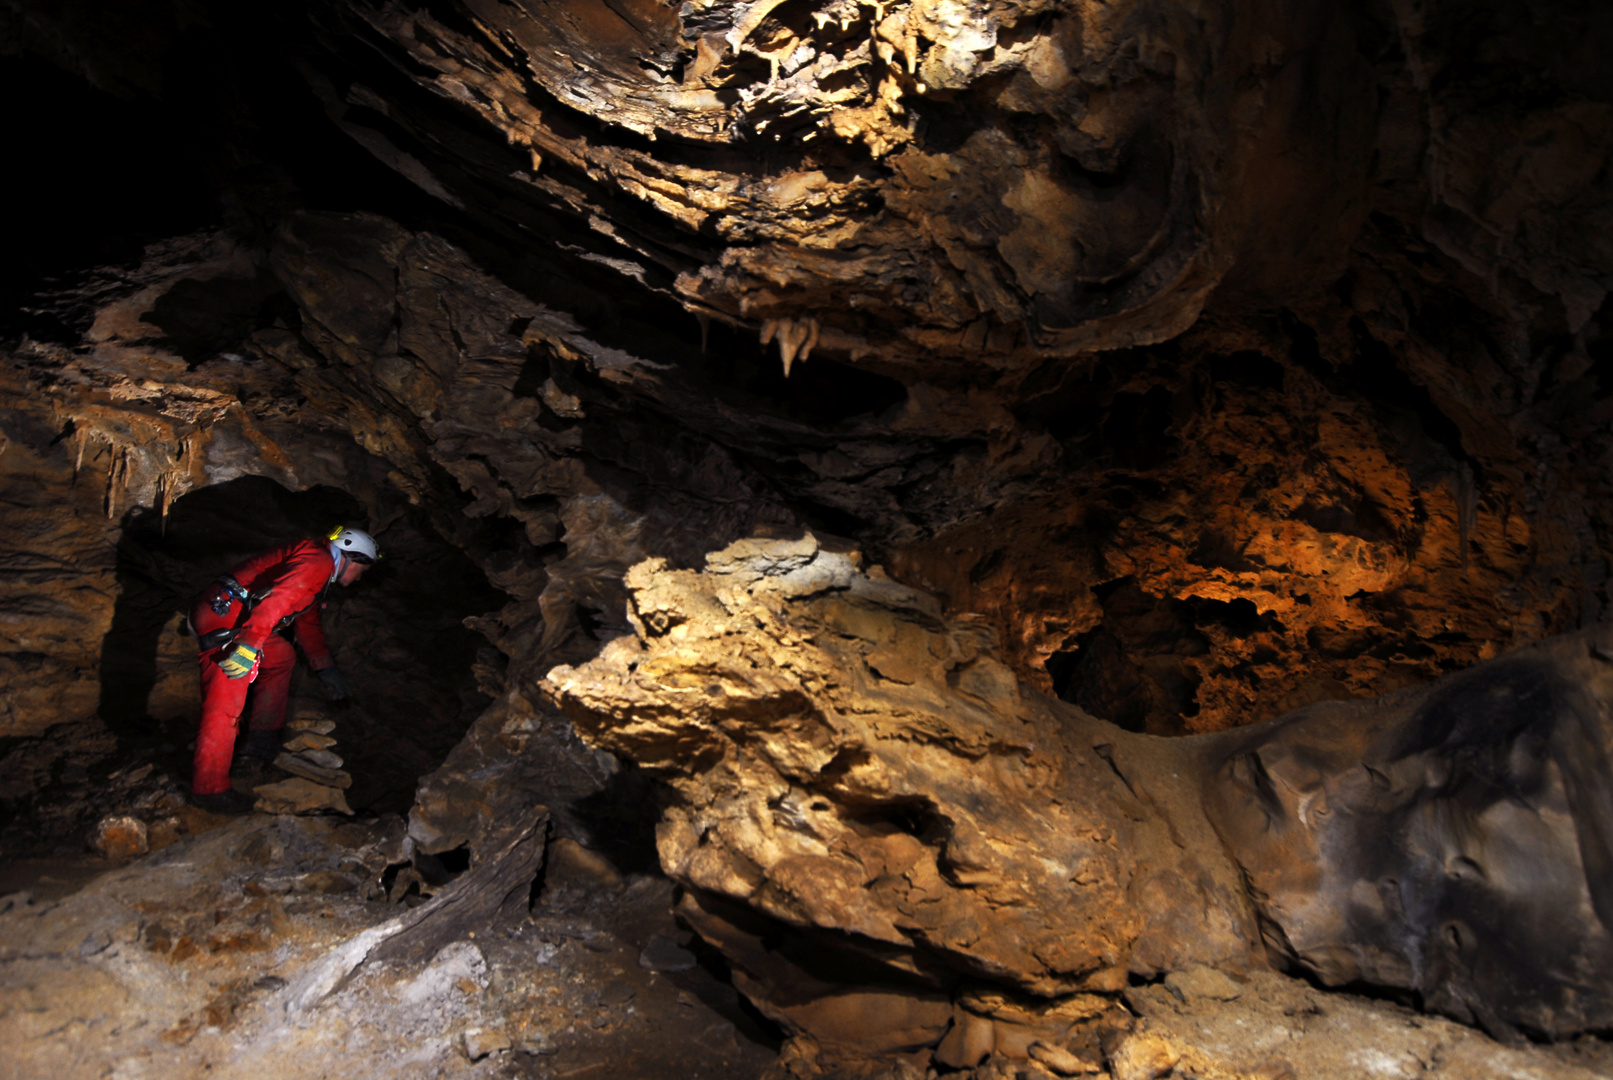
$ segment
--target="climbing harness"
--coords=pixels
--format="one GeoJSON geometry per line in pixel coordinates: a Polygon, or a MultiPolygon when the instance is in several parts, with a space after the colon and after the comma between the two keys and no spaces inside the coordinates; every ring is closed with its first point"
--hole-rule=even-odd
{"type": "MultiPolygon", "coordinates": [[[[197,636],[198,646],[203,651],[218,649],[231,643],[254,606],[272,593],[272,588],[256,592],[249,591],[232,575],[225,573],[214,582],[212,594],[207,598],[211,610],[217,615],[227,615],[232,605],[241,604],[235,626],[219,628],[197,636]]],[[[224,662],[221,655],[218,662],[224,662]]]]}

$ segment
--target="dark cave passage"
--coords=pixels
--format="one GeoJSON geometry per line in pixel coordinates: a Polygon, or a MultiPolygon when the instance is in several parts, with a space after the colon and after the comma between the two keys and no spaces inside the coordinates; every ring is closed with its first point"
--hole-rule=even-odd
{"type": "MultiPolygon", "coordinates": [[[[8,855],[77,847],[76,833],[121,795],[97,790],[96,777],[140,770],[187,784],[200,707],[195,644],[184,619],[190,603],[206,584],[243,559],[282,542],[323,535],[337,524],[365,524],[365,508],[350,494],[328,486],[293,492],[264,477],[246,476],[196,490],[174,502],[167,517],[137,509],[126,516],[116,554],[117,600],[100,651],[99,719],[110,738],[35,751],[28,740],[12,740],[13,762],[45,753],[53,780],[10,801],[2,842],[8,855]]],[[[333,588],[324,615],[327,638],[354,691],[352,704],[324,705],[337,718],[338,740],[354,781],[346,796],[353,809],[370,814],[407,812],[420,778],[439,766],[489,701],[476,670],[498,671],[503,662],[481,636],[463,625],[463,619],[496,610],[507,599],[463,553],[439,539],[417,517],[398,513],[376,534],[386,557],[361,586],[350,592],[333,588]]],[[[326,691],[302,662],[293,675],[292,700],[325,703],[326,691]]]]}
{"type": "MultiPolygon", "coordinates": [[[[375,533],[385,557],[355,589],[331,588],[323,620],[335,660],[353,687],[353,706],[338,709],[340,736],[355,782],[347,797],[354,810],[404,812],[419,778],[438,766],[489,700],[477,681],[476,664],[499,666],[490,645],[462,622],[498,609],[506,599],[462,552],[437,538],[419,518],[402,512],[375,533]]],[[[338,524],[366,525],[364,507],[350,494],[327,486],[294,493],[265,478],[248,476],[203,488],[176,500],[165,522],[151,513],[129,517],[119,547],[119,601],[103,649],[102,719],[125,741],[161,732],[171,747],[175,729],[193,728],[197,709],[194,643],[183,628],[185,610],[204,585],[239,561],[279,543],[323,535],[338,524]]],[[[293,677],[293,694],[323,698],[324,690],[302,663],[293,677]]]]}

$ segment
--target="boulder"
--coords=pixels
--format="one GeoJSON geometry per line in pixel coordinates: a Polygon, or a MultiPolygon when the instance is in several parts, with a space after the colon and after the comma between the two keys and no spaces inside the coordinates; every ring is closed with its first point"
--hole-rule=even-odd
{"type": "Polygon", "coordinates": [[[1325,702],[1234,732],[1170,740],[1129,733],[1021,685],[993,655],[993,639],[975,620],[946,621],[932,597],[860,568],[855,554],[824,550],[811,539],[746,541],[709,557],[704,572],[647,560],[626,574],[634,634],[609,642],[589,664],[553,668],[543,687],[589,742],[646,768],[669,788],[656,837],[663,868],[686,889],[679,914],[731,960],[737,986],[793,1034],[871,1054],[941,1041],[948,1063],[967,1065],[988,1041],[978,1023],[958,1023],[951,1002],[991,1021],[991,1053],[1024,1061],[1037,1041],[1057,1047],[1090,999],[1160,975],[1182,997],[1230,1001],[1273,953],[1335,985],[1359,981],[1416,991],[1434,1008],[1509,1038],[1524,1030],[1561,1036],[1613,1023],[1613,888],[1607,704],[1613,697],[1613,646],[1605,629],[1556,638],[1382,702],[1325,702]],[[1500,838],[1534,836],[1526,849],[1500,838]]]}
{"type": "Polygon", "coordinates": [[[108,859],[119,860],[131,858],[148,853],[149,847],[148,826],[140,819],[125,815],[111,815],[100,820],[95,827],[91,837],[91,846],[108,859]]]}

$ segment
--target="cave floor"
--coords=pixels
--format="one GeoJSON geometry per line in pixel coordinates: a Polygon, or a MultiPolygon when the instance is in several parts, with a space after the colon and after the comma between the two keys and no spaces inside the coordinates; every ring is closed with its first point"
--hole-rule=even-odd
{"type": "MultiPolygon", "coordinates": [[[[356,818],[255,815],[234,819],[205,814],[175,796],[177,763],[153,745],[51,769],[69,778],[7,827],[0,885],[0,1080],[230,1076],[334,1077],[745,1078],[788,1075],[776,1034],[742,1003],[715,954],[675,920],[673,883],[656,872],[628,872],[562,830],[551,835],[529,909],[417,962],[366,960],[311,1008],[293,1006],[298,977],[350,941],[426,899],[401,893],[404,821],[393,813],[356,818]],[[61,842],[107,812],[144,816],[153,852],[127,860],[109,859],[61,842]]],[[[1168,1076],[1220,1080],[1352,1080],[1356,1077],[1550,1080],[1613,1077],[1613,1045],[1594,1036],[1559,1044],[1500,1045],[1479,1031],[1387,1001],[1321,989],[1274,973],[1233,977],[1201,968],[1124,992],[1139,1031],[1125,1057],[1104,1061],[1116,1080],[1168,1076]]],[[[1044,1080],[1055,1075],[1030,1060],[992,1057],[955,1080],[1044,1080]]],[[[879,1075],[918,1080],[910,1059],[879,1075]]],[[[557,769],[576,768],[558,743],[548,749],[557,769]]],[[[545,779],[558,797],[569,788],[558,774],[545,779]]]]}
{"type": "MultiPolygon", "coordinates": [[[[383,879],[401,836],[401,821],[255,815],[198,823],[191,836],[90,878],[83,860],[38,860],[7,872],[29,872],[42,887],[0,898],[0,1076],[18,1078],[260,1076],[267,1070],[286,1078],[397,1076],[756,1078],[776,1060],[777,1047],[742,1009],[731,986],[699,964],[699,948],[672,918],[672,885],[659,875],[623,874],[569,840],[551,840],[542,886],[527,916],[447,946],[425,963],[365,962],[311,1009],[289,1004],[298,973],[403,907],[387,900],[383,879]]],[[[1151,1060],[1109,1063],[1116,1075],[1222,1078],[1480,1077],[1571,1078],[1613,1076],[1608,1043],[1592,1038],[1556,1045],[1501,1046],[1480,1032],[1385,1001],[1326,991],[1273,973],[1237,979],[1200,969],[1126,992],[1144,1035],[1131,1050],[1151,1060]]],[[[973,1073],[982,1080],[1037,1080],[1052,1075],[1030,1063],[991,1060],[973,1073]]]]}
{"type": "Polygon", "coordinates": [[[586,857],[553,859],[529,916],[449,946],[425,964],[365,963],[317,1005],[302,1011],[287,1007],[288,986],[300,971],[352,936],[397,914],[402,905],[387,903],[381,881],[402,822],[254,815],[190,835],[156,853],[107,870],[70,895],[52,886],[0,898],[0,1076],[76,1077],[281,1076],[751,1077],[776,1058],[776,1049],[739,1008],[734,990],[698,964],[671,914],[671,884],[656,875],[623,876],[586,857]]]}

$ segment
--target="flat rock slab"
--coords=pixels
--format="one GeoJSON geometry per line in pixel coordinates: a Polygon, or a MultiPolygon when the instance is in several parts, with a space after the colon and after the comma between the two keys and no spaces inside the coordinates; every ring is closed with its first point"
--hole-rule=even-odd
{"type": "Polygon", "coordinates": [[[1243,992],[1243,987],[1229,975],[1216,969],[1202,965],[1194,965],[1182,971],[1170,973],[1165,980],[1165,985],[1186,999],[1205,998],[1220,1001],[1236,1000],[1243,992]]]}
{"type": "Polygon", "coordinates": [[[351,787],[352,779],[350,775],[341,770],[321,767],[299,756],[287,753],[282,753],[276,757],[273,765],[281,770],[326,786],[344,789],[351,787]]]}
{"type": "Polygon", "coordinates": [[[319,767],[333,770],[340,769],[344,763],[340,756],[327,749],[309,748],[297,752],[296,756],[302,760],[319,767]]]}
{"type": "Polygon", "coordinates": [[[284,750],[294,753],[311,749],[328,749],[336,745],[337,740],[331,736],[310,731],[301,731],[282,745],[284,750]]]}
{"type": "Polygon", "coordinates": [[[332,811],[347,815],[353,814],[340,788],[321,784],[302,777],[296,777],[287,780],[258,786],[253,790],[258,799],[256,809],[266,813],[281,814],[307,814],[332,811]]]}

